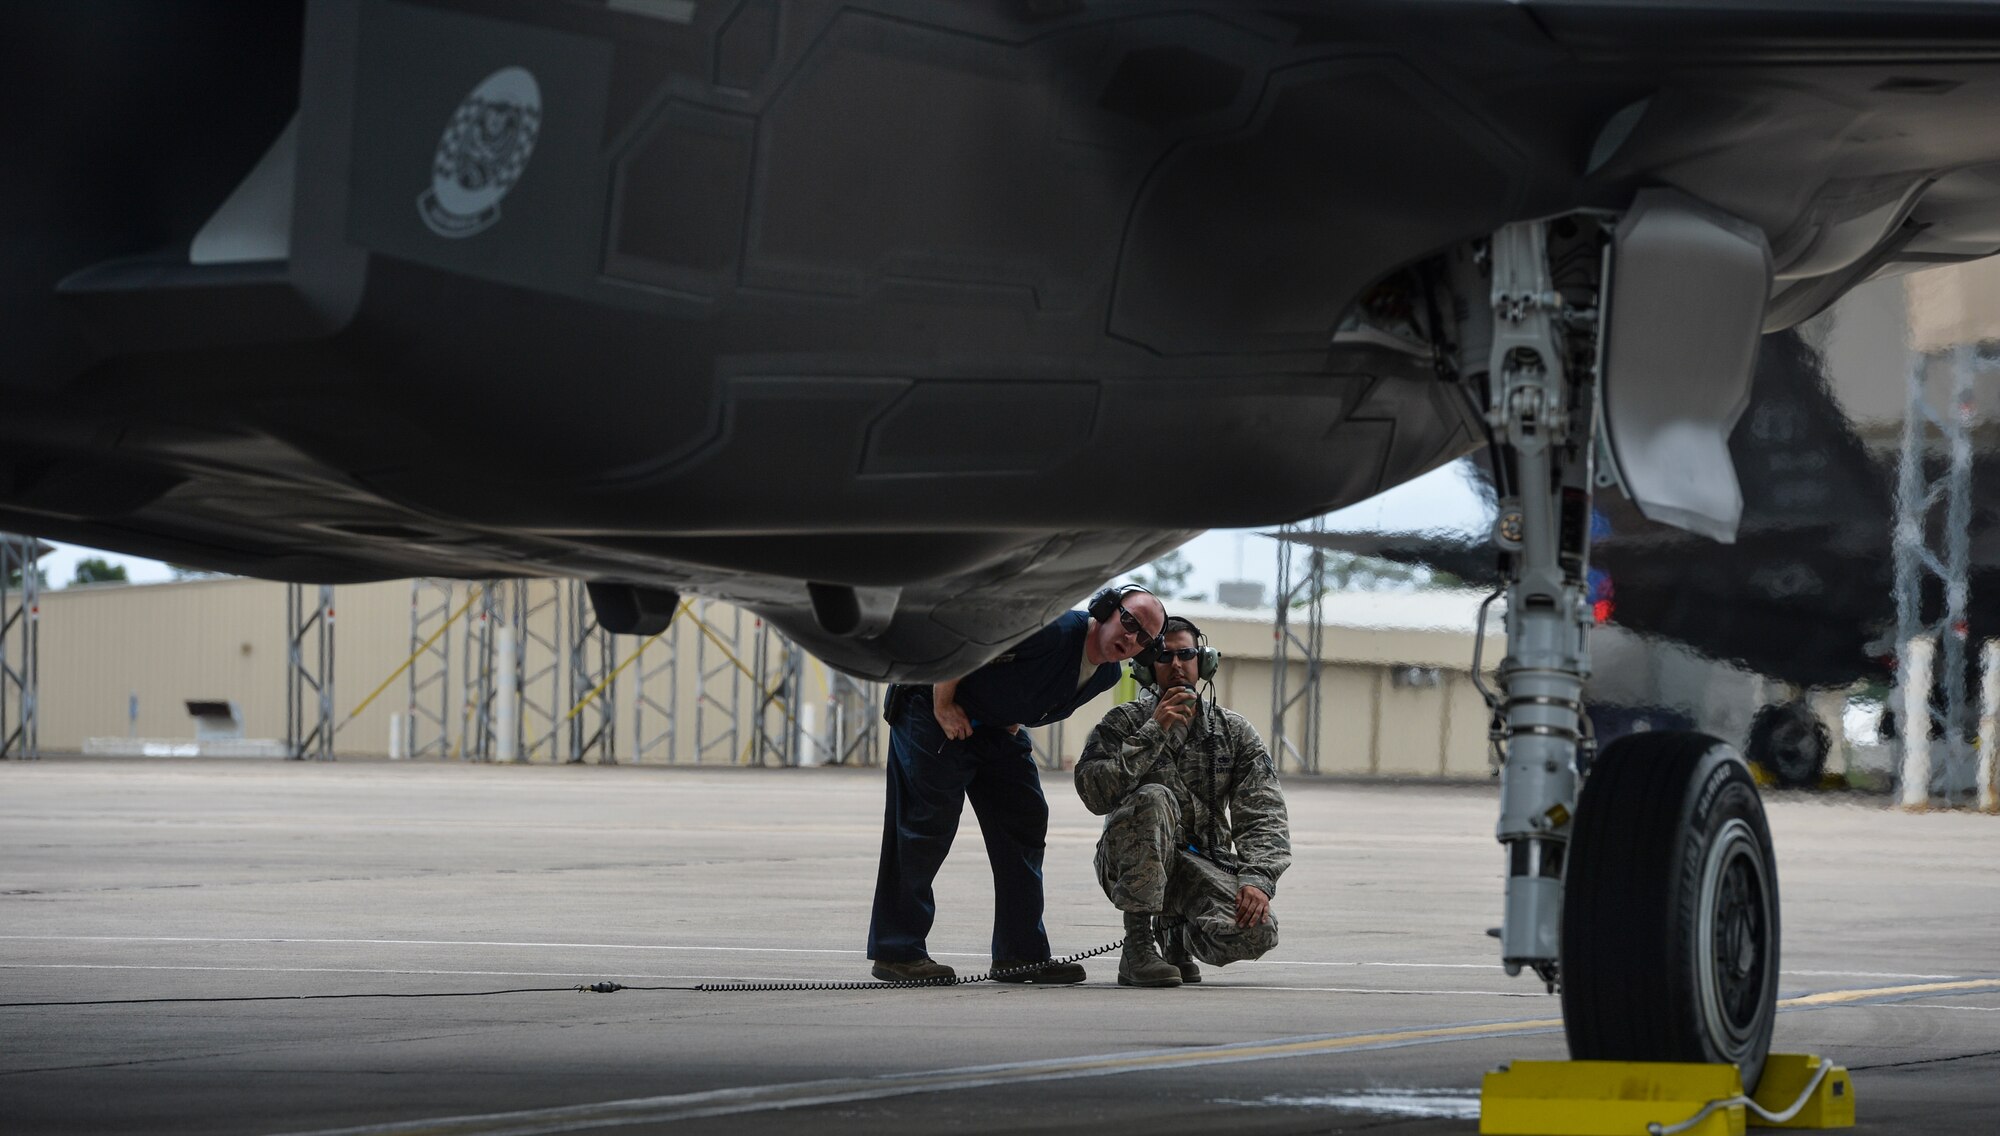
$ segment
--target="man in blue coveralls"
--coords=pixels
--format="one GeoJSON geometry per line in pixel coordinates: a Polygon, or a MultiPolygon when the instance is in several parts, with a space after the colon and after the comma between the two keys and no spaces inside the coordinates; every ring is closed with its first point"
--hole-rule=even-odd
{"type": "MultiPolygon", "coordinates": [[[[1131,585],[1098,593],[1085,611],[1069,612],[964,678],[928,686],[892,686],[886,712],[891,728],[886,821],[868,944],[873,976],[884,981],[953,978],[954,970],[927,957],[926,938],[936,914],[932,883],[952,845],[963,804],[969,799],[980,822],[995,883],[996,901],[991,947],[995,972],[1046,960],[1052,957],[1043,920],[1042,862],[1049,814],[1028,740],[1019,730],[1062,720],[1119,680],[1119,665],[1156,640],[1167,617],[1162,603],[1146,589],[1131,585]]],[[[1050,984],[1076,983],[1086,978],[1082,966],[1066,962],[1004,980],[1050,984]]]]}

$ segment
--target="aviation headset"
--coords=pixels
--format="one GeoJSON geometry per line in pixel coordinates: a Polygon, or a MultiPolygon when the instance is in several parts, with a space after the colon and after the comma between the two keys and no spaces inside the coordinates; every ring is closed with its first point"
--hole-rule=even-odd
{"type": "MultiPolygon", "coordinates": [[[[1140,584],[1119,584],[1114,588],[1106,588],[1094,596],[1090,596],[1090,606],[1084,607],[1084,614],[1101,623],[1118,614],[1118,606],[1124,603],[1124,598],[1135,592],[1152,596],[1152,589],[1140,584]]],[[[1152,636],[1133,658],[1152,658],[1152,653],[1160,644],[1160,636],[1152,636]]]]}
{"type": "Polygon", "coordinates": [[[1212,681],[1219,668],[1221,656],[1218,650],[1209,645],[1205,633],[1190,618],[1175,615],[1169,617],[1159,636],[1132,660],[1133,675],[1141,688],[1152,688],[1155,684],[1154,666],[1163,647],[1164,635],[1173,630],[1187,630],[1195,636],[1199,652],[1198,663],[1198,681],[1212,681]]]}
{"type": "MultiPolygon", "coordinates": [[[[1159,637],[1144,651],[1133,659],[1133,674],[1141,689],[1157,689],[1153,666],[1163,645],[1165,635],[1171,631],[1188,631],[1194,635],[1198,649],[1198,681],[1211,683],[1219,668],[1221,653],[1208,644],[1206,634],[1190,619],[1184,616],[1169,616],[1159,637]]],[[[1219,843],[1219,819],[1222,813],[1222,796],[1216,783],[1216,769],[1213,762],[1203,761],[1207,791],[1204,800],[1209,810],[1209,846],[1211,853],[1219,843]]],[[[1231,716],[1225,713],[1220,720],[1231,756],[1236,752],[1237,742],[1231,716]]],[[[1233,760],[1228,766],[1230,792],[1235,782],[1236,770],[1233,760]]]]}
{"type": "Polygon", "coordinates": [[[1086,608],[1086,612],[1089,617],[1100,622],[1107,620],[1115,613],[1125,596],[1136,593],[1152,595],[1149,589],[1141,585],[1129,584],[1106,587],[1092,597],[1086,608]]]}

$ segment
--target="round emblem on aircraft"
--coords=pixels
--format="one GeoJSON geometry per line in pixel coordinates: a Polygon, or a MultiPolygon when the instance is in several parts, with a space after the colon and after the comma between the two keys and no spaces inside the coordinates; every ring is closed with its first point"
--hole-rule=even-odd
{"type": "Polygon", "coordinates": [[[420,216],[433,232],[448,238],[468,238],[492,226],[500,217],[500,203],[521,176],[536,144],[542,113],[539,86],[529,70],[516,66],[497,70],[479,83],[458,107],[441,136],[432,165],[432,185],[417,198],[420,216]]]}

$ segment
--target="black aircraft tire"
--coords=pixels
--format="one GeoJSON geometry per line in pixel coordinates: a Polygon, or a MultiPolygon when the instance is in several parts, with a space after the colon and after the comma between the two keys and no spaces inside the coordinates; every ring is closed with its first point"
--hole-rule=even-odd
{"type": "Polygon", "coordinates": [[[1766,770],[1781,788],[1812,788],[1820,784],[1831,748],[1831,734],[1825,723],[1807,707],[1797,704],[1772,704],[1760,708],[1753,717],[1746,744],[1746,756],[1766,770]]]}
{"type": "Polygon", "coordinates": [[[1735,1063],[1747,1089],[1754,1090],[1769,1052],[1779,974],[1779,911],[1776,864],[1761,800],[1746,764],[1726,743],[1699,733],[1663,731],[1626,736],[1606,747],[1592,768],[1577,806],[1565,876],[1561,955],[1562,1004],[1570,1052],[1573,1059],[1735,1063]]]}

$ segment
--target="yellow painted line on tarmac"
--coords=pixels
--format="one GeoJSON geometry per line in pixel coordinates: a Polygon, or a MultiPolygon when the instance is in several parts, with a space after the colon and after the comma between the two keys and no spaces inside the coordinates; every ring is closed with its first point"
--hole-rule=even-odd
{"type": "Polygon", "coordinates": [[[1883,998],[1977,991],[2000,991],[2000,978],[1943,982],[1938,982],[1866,989],[1830,991],[1778,1001],[1778,1008],[1788,1008],[1833,1005],[1883,998]]]}
{"type": "MultiPolygon", "coordinates": [[[[1135,1053],[1087,1055],[1007,1064],[763,1085],[518,1111],[322,1130],[290,1136],[552,1136],[583,1131],[845,1103],[900,1096],[1120,1074],[1405,1047],[1523,1035],[1560,1029],[1560,1018],[1533,1018],[1332,1036],[1307,1037],[1135,1053]]],[[[2000,979],[1979,979],[1830,991],[1780,1000],[1779,1009],[1802,1009],[1862,1002],[1875,999],[2000,990],[2000,979]]]]}

